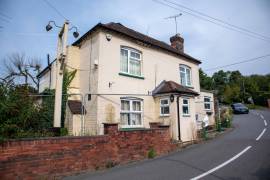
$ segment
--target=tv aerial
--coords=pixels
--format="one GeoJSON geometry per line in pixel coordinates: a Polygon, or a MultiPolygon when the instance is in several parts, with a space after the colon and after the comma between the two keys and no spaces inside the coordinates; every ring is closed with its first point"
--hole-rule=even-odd
{"type": "Polygon", "coordinates": [[[174,19],[175,21],[175,25],[176,35],[178,31],[177,26],[178,26],[177,23],[177,18],[183,15],[181,14],[183,13],[180,13],[178,14],[164,18],[167,19],[174,19]]]}

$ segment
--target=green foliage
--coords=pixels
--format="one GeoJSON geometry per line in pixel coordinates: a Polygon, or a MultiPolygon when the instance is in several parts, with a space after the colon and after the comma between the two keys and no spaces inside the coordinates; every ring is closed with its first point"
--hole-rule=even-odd
{"type": "Polygon", "coordinates": [[[64,72],[63,79],[62,94],[63,94],[62,103],[62,108],[61,112],[62,110],[61,117],[61,127],[64,127],[65,116],[66,112],[66,105],[68,98],[67,93],[68,95],[68,88],[72,81],[74,79],[77,72],[77,70],[76,70],[69,72],[66,70],[64,72]]]}
{"type": "Polygon", "coordinates": [[[68,129],[66,128],[61,128],[60,131],[60,136],[67,136],[68,134],[68,129]]]}
{"type": "Polygon", "coordinates": [[[221,127],[225,128],[229,128],[231,127],[232,115],[232,109],[227,107],[223,107],[221,110],[220,114],[221,118],[221,127]]]}
{"type": "Polygon", "coordinates": [[[148,158],[151,159],[155,157],[156,157],[156,152],[152,147],[148,152],[148,158]]]}
{"type": "Polygon", "coordinates": [[[1,139],[11,138],[30,137],[44,136],[51,134],[46,130],[52,126],[52,118],[50,117],[50,113],[48,110],[52,107],[48,101],[44,101],[41,102],[39,97],[31,96],[32,93],[34,93],[34,89],[26,85],[8,86],[7,87],[4,83],[0,83],[0,135],[1,139]]]}
{"type": "Polygon", "coordinates": [[[206,140],[208,139],[208,135],[206,127],[203,127],[202,130],[202,138],[206,140]]]}
{"type": "MultiPolygon", "coordinates": [[[[14,85],[8,84],[4,82],[0,82],[0,141],[4,141],[6,139],[15,138],[32,137],[55,136],[54,132],[52,132],[54,111],[54,107],[55,91],[47,89],[42,93],[45,96],[39,97],[30,95],[37,93],[35,89],[27,85],[14,85]]],[[[63,81],[63,94],[67,94],[67,89],[71,82],[74,78],[76,73],[76,69],[75,71],[69,72],[65,71],[63,81]]],[[[65,95],[63,99],[62,114],[62,118],[65,119],[65,113],[67,98],[69,98],[65,95]]],[[[60,128],[60,135],[67,135],[68,133],[67,128],[60,128]]]]}
{"type": "Polygon", "coordinates": [[[109,160],[109,162],[108,160],[105,166],[107,168],[111,168],[117,165],[117,163],[113,161],[109,160]]]}
{"type": "Polygon", "coordinates": [[[212,90],[213,88],[213,82],[212,78],[207,76],[208,75],[204,73],[200,67],[199,72],[200,82],[200,86],[204,89],[208,90],[212,90]]]}
{"type": "Polygon", "coordinates": [[[219,101],[226,104],[230,104],[234,102],[238,102],[255,103],[256,105],[267,106],[267,101],[270,97],[270,74],[266,75],[258,75],[244,76],[238,71],[226,71],[221,70],[213,74],[212,77],[208,76],[201,69],[199,70],[200,80],[200,84],[202,89],[210,90],[214,90],[219,101]]]}
{"type": "Polygon", "coordinates": [[[257,105],[253,104],[246,104],[246,106],[250,109],[263,109],[265,107],[257,105]]]}

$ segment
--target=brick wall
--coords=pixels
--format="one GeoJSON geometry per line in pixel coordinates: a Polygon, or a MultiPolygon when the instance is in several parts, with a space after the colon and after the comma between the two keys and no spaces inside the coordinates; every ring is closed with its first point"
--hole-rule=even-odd
{"type": "Polygon", "coordinates": [[[118,130],[118,124],[104,124],[104,128],[106,135],[98,136],[76,137],[60,137],[37,139],[31,139],[8,141],[1,145],[0,168],[0,175],[1,179],[19,179],[23,178],[27,179],[48,178],[54,178],[81,172],[105,168],[117,164],[121,164],[146,158],[150,149],[152,148],[156,151],[157,155],[165,154],[177,148],[171,143],[169,133],[169,127],[164,127],[149,129],[128,131],[118,130]]]}

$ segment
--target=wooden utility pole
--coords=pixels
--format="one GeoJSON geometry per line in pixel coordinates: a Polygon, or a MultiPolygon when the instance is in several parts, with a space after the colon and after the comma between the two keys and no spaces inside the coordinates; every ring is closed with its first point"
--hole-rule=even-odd
{"type": "Polygon", "coordinates": [[[55,97],[54,116],[54,127],[61,127],[61,123],[62,97],[62,92],[63,78],[65,63],[67,47],[67,38],[69,27],[68,29],[69,23],[70,22],[66,21],[65,22],[58,35],[57,55],[56,66],[56,78],[55,97]]]}

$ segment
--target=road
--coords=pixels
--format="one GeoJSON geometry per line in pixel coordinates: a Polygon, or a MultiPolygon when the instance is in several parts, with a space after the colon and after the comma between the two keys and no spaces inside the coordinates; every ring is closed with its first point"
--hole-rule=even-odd
{"type": "Polygon", "coordinates": [[[169,155],[151,160],[148,160],[128,165],[116,167],[108,170],[83,174],[66,178],[68,179],[115,180],[178,180],[193,179],[222,180],[226,179],[237,180],[257,179],[264,180],[270,180],[270,129],[268,128],[270,123],[270,111],[252,111],[248,114],[242,115],[235,115],[233,123],[234,127],[235,127],[233,131],[224,134],[213,140],[208,141],[204,143],[193,145],[187,148],[169,155]]]}

